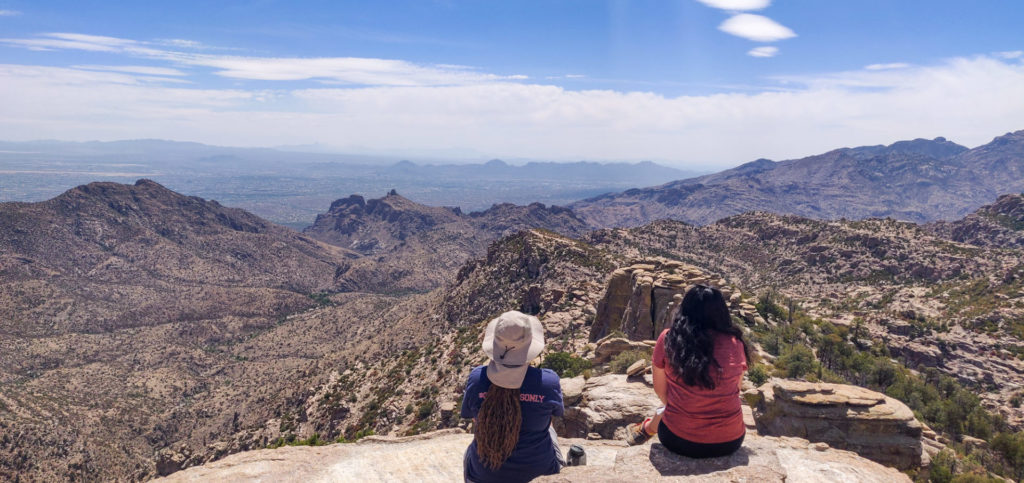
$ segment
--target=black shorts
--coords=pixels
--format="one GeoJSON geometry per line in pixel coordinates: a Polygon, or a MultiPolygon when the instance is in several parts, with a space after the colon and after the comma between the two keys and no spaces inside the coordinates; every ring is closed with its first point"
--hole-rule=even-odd
{"type": "Polygon", "coordinates": [[[724,456],[732,454],[740,448],[744,439],[745,434],[732,441],[720,443],[698,443],[689,441],[680,437],[675,434],[661,421],[658,428],[658,434],[661,444],[674,453],[691,458],[708,458],[724,456]]]}

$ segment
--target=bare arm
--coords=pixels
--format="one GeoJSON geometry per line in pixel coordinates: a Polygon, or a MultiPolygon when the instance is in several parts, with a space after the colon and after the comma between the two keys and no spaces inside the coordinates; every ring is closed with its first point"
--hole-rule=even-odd
{"type": "Polygon", "coordinates": [[[663,404],[667,404],[667,382],[665,370],[664,368],[652,367],[653,383],[655,391],[662,403],[663,404]]]}

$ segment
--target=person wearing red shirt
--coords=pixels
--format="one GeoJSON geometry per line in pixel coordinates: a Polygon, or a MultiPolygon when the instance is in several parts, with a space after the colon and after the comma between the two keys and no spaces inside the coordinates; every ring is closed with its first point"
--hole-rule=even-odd
{"type": "Polygon", "coordinates": [[[744,340],[742,330],[733,323],[724,296],[717,288],[697,284],[684,295],[679,312],[671,326],[660,334],[653,353],[653,378],[655,391],[664,405],[651,417],[630,427],[628,441],[630,445],[642,444],[657,434],[661,443],[668,449],[680,455],[696,458],[724,456],[733,453],[741,447],[745,434],[739,391],[750,353],[749,347],[744,340]]]}

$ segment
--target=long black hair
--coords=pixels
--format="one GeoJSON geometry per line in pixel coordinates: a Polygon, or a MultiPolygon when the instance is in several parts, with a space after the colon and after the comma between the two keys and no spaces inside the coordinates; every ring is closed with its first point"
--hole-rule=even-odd
{"type": "Polygon", "coordinates": [[[680,309],[665,339],[667,359],[677,375],[681,376],[686,385],[715,389],[715,381],[710,372],[712,363],[718,367],[718,363],[713,356],[714,340],[713,331],[733,335],[743,344],[745,357],[750,360],[750,347],[744,339],[742,330],[733,323],[724,296],[718,288],[703,285],[696,285],[687,291],[682,300],[680,309]]]}

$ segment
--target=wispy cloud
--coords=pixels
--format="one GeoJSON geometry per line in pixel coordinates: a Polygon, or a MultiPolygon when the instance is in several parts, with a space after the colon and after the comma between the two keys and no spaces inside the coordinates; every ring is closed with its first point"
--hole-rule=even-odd
{"type": "Polygon", "coordinates": [[[21,15],[21,11],[11,10],[0,10],[0,17],[5,16],[16,16],[21,15]]]}
{"type": "Polygon", "coordinates": [[[1015,51],[1008,51],[1000,52],[996,53],[996,56],[1006,59],[1017,59],[1024,58],[1024,51],[1017,50],[1015,51]]]}
{"type": "Polygon", "coordinates": [[[771,42],[796,37],[795,32],[767,17],[753,14],[739,14],[731,17],[722,23],[719,27],[719,29],[729,34],[759,42],[771,42]]]}
{"type": "Polygon", "coordinates": [[[121,65],[77,65],[72,68],[78,69],[136,74],[155,76],[184,76],[188,74],[177,69],[162,67],[143,66],[121,65]]]}
{"type": "Polygon", "coordinates": [[[731,11],[739,11],[760,10],[769,6],[772,0],[698,0],[699,2],[711,7],[731,11]]]}
{"type": "Polygon", "coordinates": [[[879,63],[865,66],[865,69],[874,71],[881,70],[886,70],[901,69],[909,67],[909,64],[905,63],[879,63]]]}
{"type": "Polygon", "coordinates": [[[158,39],[156,43],[167,46],[179,48],[192,49],[201,49],[208,48],[202,43],[197,41],[184,39],[158,39]]]}
{"type": "MultiPolygon", "coordinates": [[[[427,65],[392,59],[345,57],[300,58],[296,57],[277,58],[185,52],[154,47],[154,43],[111,37],[69,33],[51,33],[29,38],[0,38],[0,43],[35,50],[75,50],[120,53],[136,57],[168,61],[179,65],[209,67],[215,75],[236,79],[270,81],[318,80],[325,83],[376,86],[456,85],[489,82],[526,80],[525,75],[499,75],[481,72],[470,67],[447,65],[427,65]]],[[[163,42],[193,48],[202,44],[179,39],[163,42]]]]}
{"type": "Polygon", "coordinates": [[[777,47],[771,46],[759,46],[761,47],[756,47],[747,52],[749,56],[764,58],[773,57],[778,54],[779,50],[777,47]]]}
{"type": "Polygon", "coordinates": [[[137,45],[136,41],[111,37],[69,33],[51,33],[32,38],[0,38],[0,43],[27,48],[33,50],[79,50],[103,52],[119,52],[127,50],[130,46],[137,45]]]}

